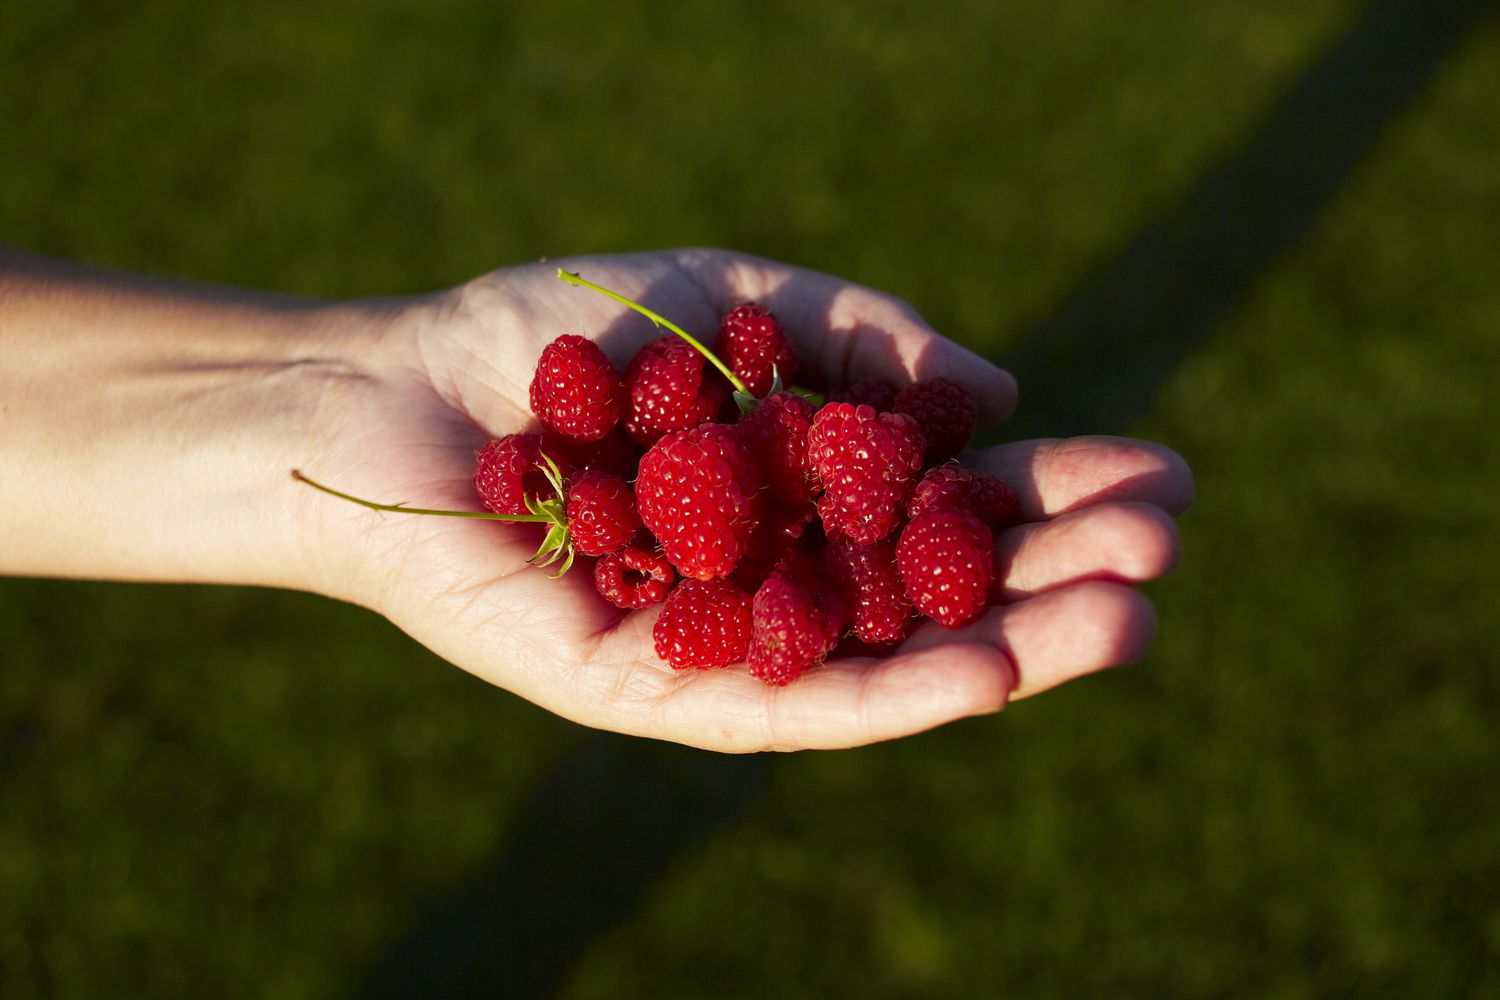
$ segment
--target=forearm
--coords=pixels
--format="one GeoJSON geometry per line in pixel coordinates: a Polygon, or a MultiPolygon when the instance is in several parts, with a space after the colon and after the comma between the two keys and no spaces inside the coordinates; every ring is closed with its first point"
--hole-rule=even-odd
{"type": "Polygon", "coordinates": [[[300,512],[287,472],[316,448],[323,413],[363,379],[361,347],[378,327],[369,311],[305,301],[127,278],[0,249],[0,467],[4,473],[7,514],[0,521],[0,573],[32,575],[307,586],[300,512]]]}

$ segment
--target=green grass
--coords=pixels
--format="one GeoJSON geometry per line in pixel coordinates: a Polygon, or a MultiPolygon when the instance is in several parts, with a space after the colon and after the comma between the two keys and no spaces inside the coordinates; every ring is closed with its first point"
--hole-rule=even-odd
{"type": "MultiPolygon", "coordinates": [[[[1163,630],[1148,663],[901,744],[776,761],[768,791],[710,840],[686,844],[641,902],[573,961],[565,996],[1464,996],[1500,991],[1496,760],[1500,459],[1489,417],[1500,311],[1499,33],[1493,24],[1466,41],[1421,98],[1397,117],[1303,243],[1281,258],[1176,370],[1135,432],[1173,444],[1196,468],[1200,503],[1183,521],[1185,562],[1152,588],[1163,630]]],[[[1358,12],[1354,2],[939,5],[618,5],[596,20],[559,5],[371,3],[349,18],[282,1],[239,12],[159,0],[139,10],[68,2],[17,8],[0,40],[0,238],[36,250],[155,273],[333,296],[421,291],[539,255],[711,242],[791,260],[891,289],[976,349],[1003,351],[1242,141],[1285,89],[1358,12]]],[[[388,945],[512,842],[525,794],[581,736],[575,728],[440,663],[370,614],[301,595],[242,590],[0,580],[0,993],[7,997],[116,995],[335,996],[361,991],[388,945]]]]}

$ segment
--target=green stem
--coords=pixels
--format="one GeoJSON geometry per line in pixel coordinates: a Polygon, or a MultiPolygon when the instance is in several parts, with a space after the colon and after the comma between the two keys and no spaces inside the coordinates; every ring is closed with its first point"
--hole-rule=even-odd
{"type": "Polygon", "coordinates": [[[658,328],[666,328],[688,342],[716,367],[730,382],[737,391],[747,396],[751,395],[745,383],[726,365],[699,341],[668,319],[629,298],[582,278],[579,274],[558,268],[557,278],[575,286],[583,286],[621,303],[650,319],[658,328]]]}
{"type": "Polygon", "coordinates": [[[377,503],[347,494],[317,482],[295,469],[291,473],[293,478],[327,494],[346,500],[373,510],[436,516],[444,516],[496,520],[511,522],[548,523],[556,520],[545,515],[508,515],[486,512],[462,511],[414,508],[400,504],[392,505],[377,503]]]}
{"type": "Polygon", "coordinates": [[[826,397],[821,393],[817,391],[803,386],[794,385],[787,390],[803,398],[813,405],[814,409],[820,409],[826,402],[826,397]]]}

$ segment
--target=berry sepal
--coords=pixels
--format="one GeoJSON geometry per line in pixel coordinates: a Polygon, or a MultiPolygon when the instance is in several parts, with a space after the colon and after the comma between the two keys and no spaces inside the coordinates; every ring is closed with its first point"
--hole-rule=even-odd
{"type": "MultiPolygon", "coordinates": [[[[774,365],[772,366],[773,380],[770,388],[764,398],[768,398],[784,391],[789,392],[806,400],[816,409],[821,408],[826,401],[826,397],[815,390],[799,385],[785,386],[774,365]]],[[[737,390],[733,393],[732,398],[741,414],[747,414],[756,408],[764,399],[758,399],[750,393],[737,390]]]]}
{"type": "MultiPolygon", "coordinates": [[[[756,408],[760,401],[751,392],[735,389],[732,398],[741,414],[748,414],[756,408]]],[[[767,393],[766,398],[785,390],[779,373],[773,363],[772,368],[772,382],[771,387],[767,393]]]]}
{"type": "Polygon", "coordinates": [[[544,500],[527,494],[524,499],[527,509],[535,516],[550,526],[538,550],[526,561],[538,568],[546,569],[562,559],[561,567],[547,576],[555,579],[564,575],[573,564],[575,553],[565,509],[565,493],[560,469],[550,456],[542,452],[538,467],[554,491],[554,497],[544,500]]]}

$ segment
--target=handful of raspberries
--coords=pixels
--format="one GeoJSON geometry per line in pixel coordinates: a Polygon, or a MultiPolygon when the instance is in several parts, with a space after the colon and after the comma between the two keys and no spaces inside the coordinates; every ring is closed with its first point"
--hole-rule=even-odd
{"type": "Polygon", "coordinates": [[[530,385],[530,406],[542,429],[492,440],[477,452],[473,485],[488,513],[434,511],[370,503],[296,477],[335,495],[379,509],[536,522],[547,530],[532,562],[566,572],[578,555],[590,558],[598,594],[623,610],[663,605],[653,631],[656,654],[676,669],[711,669],[747,661],[752,675],[781,686],[818,664],[846,638],[874,651],[900,643],[920,615],[953,629],[978,618],[996,590],[994,532],[1017,521],[1017,498],[1002,480],[966,469],[951,461],[972,435],[979,408],[965,388],[940,377],[902,387],[871,380],[819,394],[792,386],[799,364],[776,316],[749,302],[723,316],[713,352],[663,316],[561,269],[558,278],[609,295],[672,332],[643,346],[622,373],[585,337],[565,333],[543,349],[530,385]]]}

